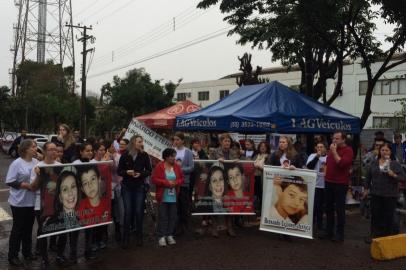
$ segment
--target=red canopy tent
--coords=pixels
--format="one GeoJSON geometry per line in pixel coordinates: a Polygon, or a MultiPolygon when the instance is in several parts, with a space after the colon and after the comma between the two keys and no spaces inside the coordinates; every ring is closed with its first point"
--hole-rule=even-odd
{"type": "Polygon", "coordinates": [[[142,122],[150,128],[155,129],[171,129],[173,128],[176,116],[182,115],[188,113],[196,111],[200,109],[200,107],[192,102],[187,100],[181,101],[172,106],[163,109],[156,112],[151,113],[136,117],[136,119],[142,122]]]}

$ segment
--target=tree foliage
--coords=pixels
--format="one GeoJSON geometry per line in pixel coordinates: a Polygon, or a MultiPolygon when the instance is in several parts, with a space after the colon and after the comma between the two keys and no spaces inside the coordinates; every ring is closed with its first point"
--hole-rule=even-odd
{"type": "Polygon", "coordinates": [[[73,85],[71,71],[69,68],[62,69],[61,65],[56,65],[51,62],[43,64],[31,61],[25,61],[17,68],[17,91],[15,96],[7,96],[7,102],[4,109],[8,112],[2,116],[2,121],[9,129],[16,130],[26,129],[33,132],[45,132],[50,133],[55,131],[57,125],[62,122],[70,125],[73,127],[78,127],[80,114],[80,101],[78,96],[68,89],[73,85]]]}
{"type": "Polygon", "coordinates": [[[384,72],[404,62],[404,60],[389,64],[393,59],[395,52],[399,52],[404,48],[405,40],[405,26],[406,6],[403,0],[317,0],[310,1],[302,0],[275,0],[271,1],[259,0],[203,0],[198,4],[198,8],[207,8],[220,2],[220,11],[226,14],[224,20],[235,27],[228,33],[239,35],[238,43],[243,44],[249,43],[254,47],[272,51],[272,61],[280,61],[289,68],[296,64],[300,67],[302,74],[300,87],[301,92],[316,99],[322,99],[325,103],[330,104],[338,97],[342,90],[343,65],[345,60],[361,57],[368,76],[368,87],[363,114],[361,118],[363,126],[369,115],[373,88],[376,82],[384,72]],[[386,52],[381,50],[381,45],[373,35],[376,26],[374,22],[375,18],[381,18],[384,22],[395,25],[394,33],[386,40],[392,43],[392,48],[386,52]],[[328,79],[336,79],[336,85],[332,95],[327,101],[326,88],[328,79]],[[372,76],[371,69],[372,64],[383,59],[382,65],[378,73],[372,76]]]}
{"type": "Polygon", "coordinates": [[[144,114],[159,110],[165,107],[172,105],[172,101],[176,87],[180,84],[180,80],[176,83],[170,82],[162,85],[159,80],[152,81],[151,76],[141,68],[128,71],[124,79],[114,75],[112,83],[107,83],[101,87],[101,93],[100,104],[102,107],[95,123],[95,128],[98,132],[121,128],[128,125],[129,121],[134,117],[144,114]]]}

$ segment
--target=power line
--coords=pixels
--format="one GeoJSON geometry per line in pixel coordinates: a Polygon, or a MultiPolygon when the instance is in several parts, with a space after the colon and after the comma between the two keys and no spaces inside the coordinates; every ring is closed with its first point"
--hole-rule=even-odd
{"type": "Polygon", "coordinates": [[[130,5],[136,2],[136,0],[131,0],[127,2],[123,5],[113,11],[107,15],[104,16],[100,19],[94,22],[93,24],[100,24],[100,22],[110,17],[122,9],[129,6],[130,5]]]}
{"type": "Polygon", "coordinates": [[[105,9],[115,2],[116,1],[112,0],[108,2],[100,8],[94,12],[87,16],[86,17],[84,20],[79,20],[77,21],[82,21],[83,23],[87,21],[89,19],[87,18],[92,18],[92,17],[105,9]]]}
{"type": "MultiPolygon", "coordinates": [[[[168,23],[168,25],[164,25],[164,28],[160,27],[156,28],[157,30],[150,31],[151,34],[145,34],[131,42],[126,45],[114,50],[110,53],[105,54],[95,59],[95,63],[102,64],[102,65],[109,64],[115,60],[122,58],[132,53],[136,50],[144,47],[152,43],[162,39],[167,36],[174,32],[172,28],[172,22],[168,23]],[[110,57],[114,54],[114,58],[110,57]]],[[[188,15],[184,18],[181,18],[177,23],[177,28],[178,30],[189,24],[202,16],[210,10],[204,10],[206,11],[193,13],[188,15]]]]}
{"type": "MultiPolygon", "coordinates": [[[[156,33],[162,34],[162,30],[167,31],[168,26],[172,23],[172,17],[171,19],[154,28],[148,32],[135,39],[124,45],[114,50],[115,53],[119,53],[122,50],[126,50],[132,46],[137,43],[145,40],[148,36],[158,34],[156,33]]],[[[185,13],[187,13],[193,9],[194,9],[194,6],[191,6],[174,17],[177,18],[181,18],[183,17],[185,13]]],[[[110,52],[105,54],[101,56],[96,58],[95,61],[99,61],[99,59],[106,57],[110,57],[110,52]]]]}
{"type": "Polygon", "coordinates": [[[94,1],[90,4],[78,12],[75,13],[75,16],[77,16],[88,10],[88,8],[89,8],[98,2],[100,0],[96,0],[94,1]]]}
{"type": "Polygon", "coordinates": [[[190,41],[176,46],[166,50],[159,52],[147,57],[143,58],[142,58],[131,63],[128,63],[115,68],[109,69],[98,73],[88,76],[88,79],[94,78],[102,75],[116,71],[122,69],[151,60],[177,51],[193,46],[217,37],[229,32],[232,28],[233,27],[226,27],[228,28],[223,28],[214,32],[211,33],[200,37],[190,41]]]}

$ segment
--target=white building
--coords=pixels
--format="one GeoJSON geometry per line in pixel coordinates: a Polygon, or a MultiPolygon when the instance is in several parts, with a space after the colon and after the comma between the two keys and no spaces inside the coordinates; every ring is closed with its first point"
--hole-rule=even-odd
{"type": "MultiPolygon", "coordinates": [[[[405,123],[404,118],[395,117],[395,113],[401,109],[400,102],[393,102],[390,100],[401,98],[406,98],[406,64],[402,64],[385,73],[378,82],[375,88],[371,106],[372,113],[369,118],[364,128],[390,128],[397,129],[405,123]]],[[[175,90],[175,100],[183,100],[187,99],[203,107],[210,105],[231,93],[239,87],[236,83],[236,77],[241,73],[235,73],[217,80],[183,83],[175,90]]],[[[355,61],[344,66],[342,94],[336,99],[332,105],[333,107],[358,117],[362,114],[367,84],[367,79],[366,70],[361,68],[360,61],[355,61]]],[[[259,77],[271,80],[276,80],[292,88],[296,89],[300,83],[301,73],[299,69],[294,67],[288,73],[286,68],[282,67],[264,69],[259,77]]],[[[328,80],[327,91],[327,99],[331,96],[335,85],[335,80],[328,80]]],[[[372,66],[373,75],[378,70],[382,63],[378,62],[372,66]]]]}

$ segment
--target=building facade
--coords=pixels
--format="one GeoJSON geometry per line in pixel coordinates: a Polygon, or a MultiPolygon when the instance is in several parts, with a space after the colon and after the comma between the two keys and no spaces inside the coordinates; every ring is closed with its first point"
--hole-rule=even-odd
{"type": "MultiPolygon", "coordinates": [[[[397,130],[401,128],[405,125],[405,119],[396,115],[402,108],[400,102],[394,102],[395,99],[406,98],[406,64],[402,64],[385,73],[376,84],[372,100],[371,109],[372,113],[369,118],[364,128],[391,128],[397,130]]],[[[335,108],[358,117],[362,114],[367,86],[367,79],[366,70],[361,67],[360,61],[355,61],[344,65],[342,92],[332,105],[335,108]]],[[[178,101],[187,99],[203,107],[207,106],[214,103],[230,94],[237,89],[236,78],[241,74],[235,73],[217,80],[183,83],[179,85],[175,92],[175,99],[178,101]]],[[[270,68],[264,69],[259,77],[271,81],[276,80],[294,89],[298,89],[300,84],[301,72],[298,68],[293,67],[289,72],[283,67],[270,68]]],[[[332,95],[336,81],[332,79],[327,81],[327,99],[332,95]]],[[[382,63],[378,62],[372,66],[373,74],[377,72],[382,63]]]]}

